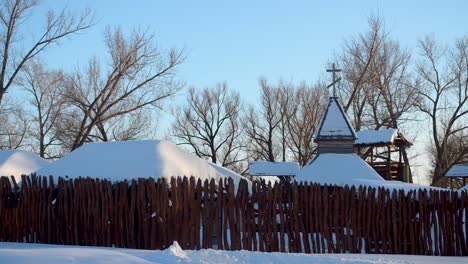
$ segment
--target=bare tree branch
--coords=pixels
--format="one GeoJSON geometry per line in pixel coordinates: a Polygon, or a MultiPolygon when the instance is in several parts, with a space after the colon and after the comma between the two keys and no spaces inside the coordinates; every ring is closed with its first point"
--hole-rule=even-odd
{"type": "Polygon", "coordinates": [[[242,136],[242,128],[239,127],[239,112],[241,108],[239,94],[228,89],[226,83],[222,83],[213,88],[206,88],[199,93],[193,88],[190,87],[186,105],[178,108],[174,111],[175,121],[172,125],[171,134],[180,145],[188,145],[198,157],[209,159],[211,162],[220,164],[225,167],[236,169],[236,164],[246,159],[242,153],[243,147],[242,136]]]}

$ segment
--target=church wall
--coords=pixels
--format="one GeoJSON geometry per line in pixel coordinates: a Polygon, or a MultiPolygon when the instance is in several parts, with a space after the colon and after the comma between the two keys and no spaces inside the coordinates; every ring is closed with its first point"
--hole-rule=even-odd
{"type": "Polygon", "coordinates": [[[331,153],[345,154],[348,153],[354,153],[354,141],[352,140],[347,140],[345,141],[341,140],[339,141],[323,141],[319,142],[318,147],[318,154],[331,153]]]}

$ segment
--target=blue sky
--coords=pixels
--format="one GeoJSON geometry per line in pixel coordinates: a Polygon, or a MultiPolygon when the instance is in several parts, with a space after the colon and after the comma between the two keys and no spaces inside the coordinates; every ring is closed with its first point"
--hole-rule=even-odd
{"type": "Polygon", "coordinates": [[[125,31],[138,27],[154,32],[161,48],[177,47],[186,49],[188,53],[187,61],[180,67],[180,75],[187,84],[200,88],[224,81],[232,88],[239,90],[242,96],[249,101],[254,101],[257,91],[259,77],[263,76],[273,81],[281,79],[312,82],[323,76],[325,65],[337,51],[344,40],[366,30],[368,15],[377,14],[384,18],[386,27],[393,37],[401,41],[403,46],[415,50],[417,40],[428,34],[439,40],[449,43],[454,39],[468,33],[466,29],[468,24],[468,1],[206,1],[136,1],[96,0],[67,1],[47,0],[37,9],[31,21],[36,25],[40,24],[47,9],[59,9],[65,6],[76,12],[88,6],[96,12],[97,23],[93,28],[80,35],[64,41],[60,47],[50,48],[44,55],[45,60],[53,67],[71,69],[84,66],[91,56],[104,54],[103,33],[107,26],[121,26],[125,31]]]}
{"type": "MultiPolygon", "coordinates": [[[[34,12],[27,24],[28,29],[32,32],[43,24],[45,13],[48,9],[58,10],[67,6],[72,12],[78,12],[87,7],[95,11],[97,22],[94,27],[81,34],[61,42],[60,46],[50,47],[42,57],[51,67],[72,70],[85,66],[91,56],[105,57],[105,48],[103,42],[103,34],[106,28],[120,26],[125,31],[130,31],[135,28],[147,29],[155,34],[159,47],[164,48],[176,47],[186,49],[188,56],[186,61],[179,69],[180,77],[190,86],[202,88],[226,81],[231,88],[238,90],[244,100],[251,103],[258,99],[258,80],[261,75],[274,82],[280,79],[297,82],[304,81],[311,83],[325,76],[325,68],[327,63],[339,49],[344,40],[366,31],[368,18],[372,14],[381,16],[392,38],[399,40],[403,47],[410,49],[417,55],[416,45],[418,40],[428,35],[445,44],[451,44],[455,39],[468,34],[468,1],[460,0],[434,1],[373,1],[369,0],[359,1],[212,1],[88,0],[45,0],[34,12]]],[[[160,128],[162,135],[171,121],[171,116],[163,114],[160,128]]],[[[415,151],[425,153],[425,137],[420,141],[415,151]]],[[[181,102],[185,96],[183,91],[176,101],[181,102]]],[[[424,165],[428,167],[428,159],[422,157],[424,165]]]]}

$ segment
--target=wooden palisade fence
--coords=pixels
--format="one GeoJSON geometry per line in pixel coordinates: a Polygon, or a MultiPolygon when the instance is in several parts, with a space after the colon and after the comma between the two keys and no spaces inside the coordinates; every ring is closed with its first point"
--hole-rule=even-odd
{"type": "Polygon", "coordinates": [[[172,178],[169,183],[164,179],[143,179],[115,183],[87,178],[70,180],[60,179],[56,184],[51,177],[23,177],[20,187],[5,176],[0,179],[0,241],[44,243],[75,245],[108,246],[148,249],[165,249],[177,240],[183,249],[217,248],[227,250],[247,250],[273,252],[338,253],[361,253],[443,255],[468,256],[467,230],[468,197],[466,192],[460,194],[448,191],[396,191],[390,192],[383,189],[322,187],[318,185],[300,184],[277,184],[270,186],[255,182],[251,187],[244,179],[236,187],[231,179],[203,182],[194,178],[172,178]]]}

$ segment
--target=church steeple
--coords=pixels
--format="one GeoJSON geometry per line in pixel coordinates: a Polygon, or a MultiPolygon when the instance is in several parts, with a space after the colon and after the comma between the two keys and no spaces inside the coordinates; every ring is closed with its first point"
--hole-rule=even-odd
{"type": "Polygon", "coordinates": [[[342,70],[335,68],[335,64],[333,64],[332,69],[328,69],[327,72],[332,72],[333,76],[333,82],[327,87],[329,88],[333,86],[333,96],[329,98],[329,102],[321,120],[319,129],[314,140],[318,143],[318,153],[353,153],[354,142],[356,139],[356,134],[343,109],[336,95],[336,88],[335,86],[342,78],[336,78],[336,73],[342,70]]]}
{"type": "Polygon", "coordinates": [[[330,97],[328,105],[326,110],[322,118],[318,132],[316,135],[316,141],[329,140],[356,140],[356,134],[345,113],[341,105],[336,97],[330,97]]]}

